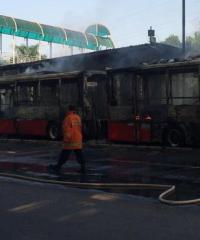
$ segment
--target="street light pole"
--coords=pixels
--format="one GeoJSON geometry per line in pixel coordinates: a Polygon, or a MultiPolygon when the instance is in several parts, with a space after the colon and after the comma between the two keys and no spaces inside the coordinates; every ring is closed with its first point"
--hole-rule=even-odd
{"type": "Polygon", "coordinates": [[[182,0],[182,51],[184,55],[185,53],[185,44],[186,46],[185,39],[185,11],[186,13],[185,8],[185,0],[182,0]]]}
{"type": "Polygon", "coordinates": [[[0,54],[2,54],[3,50],[3,45],[2,38],[2,34],[0,34],[0,54]]]}

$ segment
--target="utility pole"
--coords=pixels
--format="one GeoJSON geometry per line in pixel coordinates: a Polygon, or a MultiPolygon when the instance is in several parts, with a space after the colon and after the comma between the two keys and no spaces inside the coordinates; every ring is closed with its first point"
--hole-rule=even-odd
{"type": "Polygon", "coordinates": [[[186,16],[185,11],[186,13],[185,8],[185,0],[182,0],[182,51],[184,55],[185,53],[185,44],[186,46],[185,41],[185,14],[186,16]]]}
{"type": "Polygon", "coordinates": [[[27,49],[29,47],[29,43],[28,38],[25,38],[26,44],[27,49]]]}
{"type": "Polygon", "coordinates": [[[52,42],[49,43],[50,49],[50,58],[54,57],[53,56],[53,49],[52,42]]]}
{"type": "Polygon", "coordinates": [[[3,45],[2,38],[2,34],[0,34],[0,54],[2,54],[3,50],[3,45]]]}
{"type": "Polygon", "coordinates": [[[16,46],[15,35],[13,35],[13,39],[12,48],[12,63],[15,64],[16,62],[16,46]]]}

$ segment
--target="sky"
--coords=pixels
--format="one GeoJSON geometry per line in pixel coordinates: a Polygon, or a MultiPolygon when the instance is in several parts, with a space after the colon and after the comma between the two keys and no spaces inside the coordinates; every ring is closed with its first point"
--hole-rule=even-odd
{"type": "MultiPolygon", "coordinates": [[[[181,37],[181,27],[182,19],[181,12],[182,0],[71,0],[39,0],[32,1],[22,0],[6,0],[1,3],[0,15],[10,16],[26,20],[34,21],[46,24],[65,27],[72,30],[83,31],[90,25],[96,23],[100,23],[109,28],[113,40],[116,47],[120,47],[140,44],[148,42],[147,32],[150,26],[151,26],[155,29],[157,41],[162,41],[171,34],[175,34],[181,37]]],[[[200,28],[200,0],[186,0],[186,35],[191,35],[200,28]]],[[[4,41],[4,48],[9,49],[8,41],[4,41]]],[[[23,43],[23,39],[19,41],[23,43]]]]}

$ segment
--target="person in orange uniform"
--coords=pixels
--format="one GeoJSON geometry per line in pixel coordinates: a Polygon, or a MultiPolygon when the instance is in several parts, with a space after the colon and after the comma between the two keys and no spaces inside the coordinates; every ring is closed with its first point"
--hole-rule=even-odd
{"type": "Polygon", "coordinates": [[[69,157],[72,152],[74,152],[76,156],[76,158],[78,162],[81,166],[81,173],[85,173],[85,162],[83,157],[82,148],[82,128],[81,119],[79,115],[76,112],[75,106],[71,105],[68,107],[68,111],[63,122],[63,149],[60,154],[60,156],[56,165],[50,165],[50,171],[52,170],[58,174],[60,173],[61,167],[65,164],[69,157]]]}

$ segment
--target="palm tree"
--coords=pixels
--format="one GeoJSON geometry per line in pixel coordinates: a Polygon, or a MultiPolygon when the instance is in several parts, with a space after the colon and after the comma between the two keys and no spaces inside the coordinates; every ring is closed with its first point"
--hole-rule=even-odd
{"type": "MultiPolygon", "coordinates": [[[[40,56],[39,51],[39,44],[34,45],[27,47],[27,46],[23,44],[24,45],[16,46],[15,50],[16,52],[16,57],[22,61],[31,61],[37,59],[35,60],[39,60],[40,56]]],[[[41,59],[45,59],[47,58],[46,55],[41,55],[41,59]]]]}

